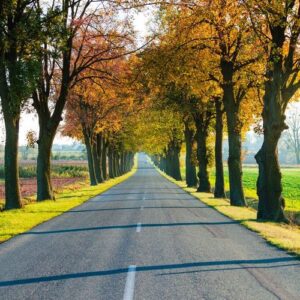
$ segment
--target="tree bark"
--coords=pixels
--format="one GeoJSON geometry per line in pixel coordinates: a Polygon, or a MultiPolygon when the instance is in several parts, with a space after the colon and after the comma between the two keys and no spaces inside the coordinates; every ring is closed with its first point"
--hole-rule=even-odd
{"type": "Polygon", "coordinates": [[[198,171],[199,185],[197,191],[200,192],[211,192],[211,185],[209,180],[208,163],[209,163],[207,149],[207,133],[201,129],[198,128],[197,133],[197,154],[199,165],[199,173],[198,171]]]}
{"type": "Polygon", "coordinates": [[[108,179],[107,166],[107,144],[103,137],[102,138],[102,150],[101,161],[102,171],[103,179],[106,180],[108,179]]]}
{"type": "Polygon", "coordinates": [[[228,167],[229,173],[230,195],[230,201],[231,205],[236,206],[247,206],[246,201],[244,195],[242,180],[242,175],[241,148],[242,144],[241,139],[241,134],[236,125],[236,115],[231,112],[227,112],[228,128],[228,136],[229,148],[228,167]]]}
{"type": "Polygon", "coordinates": [[[111,150],[111,146],[110,145],[108,149],[108,153],[109,169],[109,178],[114,178],[116,177],[115,170],[114,153],[112,149],[111,150]]]}
{"type": "MultiPolygon", "coordinates": [[[[49,136],[46,131],[40,131],[40,137],[38,141],[38,146],[37,169],[37,201],[47,200],[55,200],[51,183],[51,150],[53,141],[53,137],[49,136]]],[[[44,129],[40,126],[40,130],[44,129]]]]}
{"type": "Polygon", "coordinates": [[[209,179],[209,174],[208,169],[209,159],[208,154],[207,141],[210,119],[211,118],[205,115],[204,111],[203,113],[199,113],[194,117],[197,130],[196,136],[197,138],[197,157],[199,165],[199,173],[198,171],[199,185],[197,191],[200,192],[211,192],[211,185],[209,179]]]}
{"type": "Polygon", "coordinates": [[[223,157],[223,152],[222,154],[223,146],[223,118],[222,103],[220,99],[216,97],[215,101],[216,119],[216,125],[215,130],[216,134],[215,139],[215,182],[214,197],[217,198],[225,198],[224,178],[223,157]]]}
{"type": "Polygon", "coordinates": [[[167,171],[165,171],[167,175],[171,176],[172,175],[171,166],[170,150],[168,149],[166,152],[166,156],[165,161],[166,159],[166,165],[165,170],[167,171]]]}
{"type": "Polygon", "coordinates": [[[197,185],[197,180],[196,167],[192,160],[193,148],[194,140],[194,132],[193,130],[189,128],[189,126],[188,122],[185,122],[185,132],[186,154],[185,164],[186,168],[185,172],[186,176],[186,182],[188,187],[192,187],[197,185]]]}
{"type": "Polygon", "coordinates": [[[279,75],[273,77],[273,79],[266,82],[264,100],[263,118],[264,138],[262,146],[255,157],[259,167],[259,175],[257,181],[257,192],[259,199],[257,218],[279,222],[287,222],[287,219],[284,213],[284,200],[282,196],[282,188],[280,167],[278,159],[278,142],[282,132],[286,128],[284,112],[280,104],[282,101],[277,97],[282,97],[279,75]]]}
{"type": "Polygon", "coordinates": [[[116,158],[117,174],[117,176],[121,176],[122,175],[121,170],[121,159],[119,151],[118,153],[117,151],[116,158]]]}
{"type": "Polygon", "coordinates": [[[99,151],[101,155],[101,148],[100,150],[97,148],[101,146],[98,143],[98,137],[97,140],[93,142],[92,141],[92,146],[93,160],[95,173],[97,181],[97,183],[101,183],[103,182],[102,171],[101,165],[100,160],[101,162],[101,158],[99,155],[99,151]]]}
{"type": "Polygon", "coordinates": [[[242,144],[241,139],[241,132],[242,124],[239,118],[240,100],[235,99],[234,89],[233,82],[233,64],[222,58],[221,65],[223,77],[225,84],[222,86],[224,94],[223,97],[223,101],[227,119],[228,136],[229,148],[228,167],[229,173],[230,195],[230,204],[234,206],[245,206],[247,205],[244,194],[242,180],[242,165],[241,158],[242,154],[241,149],[242,144]]]}
{"type": "Polygon", "coordinates": [[[126,172],[126,165],[125,167],[126,161],[126,152],[124,151],[121,152],[120,161],[120,167],[121,175],[125,174],[126,172]]]}
{"type": "Polygon", "coordinates": [[[5,147],[5,208],[6,210],[10,209],[21,208],[22,204],[19,186],[19,176],[18,153],[18,148],[19,126],[19,116],[15,114],[15,117],[10,116],[8,112],[3,111],[4,117],[6,134],[5,147]]]}
{"type": "Polygon", "coordinates": [[[160,159],[159,166],[160,170],[166,173],[166,156],[164,155],[160,155],[160,159]]]}
{"type": "Polygon", "coordinates": [[[84,137],[87,153],[88,165],[90,181],[91,186],[93,186],[97,185],[97,181],[94,166],[93,153],[91,140],[89,136],[84,129],[83,135],[84,133],[84,137]]]}
{"type": "Polygon", "coordinates": [[[181,143],[175,139],[171,141],[168,146],[167,157],[167,166],[168,172],[167,174],[176,180],[182,180],[182,178],[180,168],[180,155],[181,143]]]}

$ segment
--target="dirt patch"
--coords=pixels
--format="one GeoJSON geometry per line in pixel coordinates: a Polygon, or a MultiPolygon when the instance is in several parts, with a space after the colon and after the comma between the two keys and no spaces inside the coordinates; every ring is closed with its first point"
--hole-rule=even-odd
{"type": "MultiPolygon", "coordinates": [[[[37,187],[36,178],[31,178],[33,179],[20,179],[20,186],[21,194],[22,198],[31,196],[35,195],[37,191],[37,187]]],[[[78,181],[82,180],[82,178],[80,177],[75,177],[73,178],[53,178],[52,180],[53,188],[56,189],[60,189],[64,187],[65,186],[70,185],[78,181]]],[[[0,199],[4,199],[5,197],[5,188],[4,183],[0,183],[0,199]]]]}

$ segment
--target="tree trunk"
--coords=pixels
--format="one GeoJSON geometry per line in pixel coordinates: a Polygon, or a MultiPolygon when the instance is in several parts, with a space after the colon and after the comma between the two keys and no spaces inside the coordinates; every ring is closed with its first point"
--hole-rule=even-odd
{"type": "Polygon", "coordinates": [[[107,166],[107,145],[103,137],[102,138],[102,150],[101,161],[102,171],[103,179],[106,180],[108,179],[107,166]]]}
{"type": "Polygon", "coordinates": [[[166,173],[166,157],[163,155],[160,156],[160,161],[159,166],[160,170],[166,173]]]}
{"type": "Polygon", "coordinates": [[[194,163],[192,161],[193,148],[194,140],[194,131],[189,128],[189,124],[185,121],[185,135],[186,151],[186,155],[185,164],[186,168],[185,172],[186,176],[186,182],[188,187],[192,187],[197,185],[197,180],[196,167],[194,163]]]}
{"type": "Polygon", "coordinates": [[[126,173],[126,165],[125,167],[126,161],[126,155],[125,151],[123,151],[121,152],[120,163],[120,167],[121,175],[122,175],[126,173]]]}
{"type": "Polygon", "coordinates": [[[172,168],[172,177],[176,180],[181,181],[182,179],[180,167],[180,153],[181,145],[175,142],[175,143],[172,148],[172,154],[171,158],[172,168]]]}
{"type": "Polygon", "coordinates": [[[90,181],[91,186],[93,186],[97,185],[97,181],[94,167],[93,152],[92,147],[91,140],[87,133],[84,130],[84,137],[87,153],[88,165],[90,181]]]}
{"type": "Polygon", "coordinates": [[[200,192],[211,192],[211,187],[209,179],[208,165],[209,163],[207,143],[208,129],[210,122],[210,116],[206,116],[206,112],[202,112],[194,115],[194,118],[197,131],[196,133],[197,143],[197,157],[199,165],[199,173],[198,171],[199,185],[197,191],[200,192]]]}
{"type": "Polygon", "coordinates": [[[19,126],[19,115],[15,115],[15,117],[10,116],[8,111],[8,113],[3,110],[5,125],[6,138],[5,143],[5,209],[8,210],[8,209],[21,208],[22,204],[19,185],[19,176],[18,153],[18,148],[19,126]]]}
{"type": "Polygon", "coordinates": [[[223,120],[222,103],[220,99],[216,97],[215,101],[216,119],[216,126],[215,130],[216,134],[215,139],[215,182],[214,197],[217,198],[225,198],[224,178],[223,159],[222,149],[223,147],[223,120]]]}
{"type": "Polygon", "coordinates": [[[263,121],[264,135],[264,139],[262,147],[258,152],[255,157],[259,167],[259,175],[257,181],[257,193],[259,198],[259,202],[257,218],[279,222],[283,221],[287,223],[287,219],[284,213],[284,200],[282,196],[282,188],[280,167],[278,159],[278,142],[282,132],[286,128],[284,112],[280,104],[281,100],[277,97],[282,97],[280,85],[275,78],[266,83],[266,88],[264,98],[263,121]]]}
{"type": "Polygon", "coordinates": [[[101,155],[101,148],[100,150],[97,148],[101,146],[98,143],[98,139],[97,141],[92,143],[92,147],[93,159],[95,174],[97,181],[97,183],[102,183],[103,181],[102,172],[101,163],[100,165],[101,158],[99,155],[99,151],[101,155]]]}
{"type": "Polygon", "coordinates": [[[120,155],[118,151],[116,154],[116,171],[118,178],[121,174],[120,161],[120,155]]]}
{"type": "Polygon", "coordinates": [[[181,143],[175,140],[173,140],[169,143],[166,158],[166,174],[170,176],[176,180],[182,180],[180,168],[180,155],[181,143]]]}
{"type": "Polygon", "coordinates": [[[199,164],[199,173],[198,171],[199,185],[197,191],[200,192],[211,192],[211,187],[209,179],[208,165],[209,161],[208,157],[207,140],[208,128],[206,128],[202,126],[197,126],[197,156],[199,164]]]}
{"type": "Polygon", "coordinates": [[[18,80],[16,80],[18,73],[15,73],[15,69],[18,59],[16,53],[16,45],[8,49],[8,61],[6,61],[3,44],[1,39],[0,67],[0,95],[3,117],[4,115],[5,131],[6,136],[5,141],[4,168],[5,168],[5,210],[13,209],[22,207],[22,203],[20,191],[19,174],[18,149],[19,135],[19,126],[22,100],[21,96],[17,97],[18,93],[14,93],[21,87],[17,86],[18,80]]]}
{"type": "Polygon", "coordinates": [[[114,154],[114,153],[110,146],[108,152],[109,169],[109,178],[115,178],[116,176],[115,171],[114,154]]]}
{"type": "Polygon", "coordinates": [[[236,117],[230,113],[227,113],[228,127],[229,156],[228,159],[229,180],[230,188],[230,201],[231,205],[236,206],[247,206],[246,201],[244,195],[242,180],[242,172],[241,149],[242,144],[241,141],[241,133],[237,130],[236,121],[235,122],[236,117]]]}
{"type": "Polygon", "coordinates": [[[241,147],[242,146],[241,139],[241,132],[242,124],[239,118],[240,110],[240,100],[235,99],[234,89],[233,82],[233,64],[224,58],[222,58],[221,63],[222,72],[224,81],[223,90],[224,94],[223,97],[224,107],[226,112],[228,133],[229,150],[228,165],[229,174],[230,194],[230,204],[234,206],[246,206],[247,204],[244,195],[242,180],[242,176],[241,147]]]}
{"type": "Polygon", "coordinates": [[[166,164],[165,171],[167,175],[171,176],[172,172],[171,168],[171,164],[170,151],[169,148],[166,152],[166,164]]]}
{"type": "Polygon", "coordinates": [[[54,200],[55,198],[53,192],[51,181],[51,151],[53,140],[53,138],[48,134],[47,129],[45,132],[41,126],[40,127],[41,131],[39,135],[38,146],[37,169],[37,201],[50,200],[54,200]]]}
{"type": "Polygon", "coordinates": [[[115,177],[119,177],[120,176],[119,167],[119,156],[117,152],[118,151],[114,151],[113,158],[114,158],[113,161],[114,169],[115,177]]]}

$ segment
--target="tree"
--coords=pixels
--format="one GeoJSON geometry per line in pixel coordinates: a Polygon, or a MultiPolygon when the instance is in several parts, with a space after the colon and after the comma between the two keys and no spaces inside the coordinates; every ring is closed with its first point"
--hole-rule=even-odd
{"type": "Polygon", "coordinates": [[[6,136],[5,145],[5,192],[6,196],[5,209],[20,208],[22,205],[19,186],[18,151],[19,125],[21,109],[33,90],[37,74],[37,59],[35,50],[35,46],[39,36],[40,16],[35,4],[35,0],[26,0],[16,1],[9,0],[0,2],[0,92],[2,111],[4,116],[6,136]]]}
{"type": "MultiPolygon", "coordinates": [[[[180,48],[194,53],[195,57],[199,57],[198,54],[201,51],[205,67],[201,75],[199,75],[199,82],[203,82],[205,78],[204,74],[206,73],[206,80],[210,80],[218,84],[222,91],[221,97],[226,116],[228,134],[229,150],[228,166],[229,170],[230,192],[230,201],[231,205],[242,206],[246,205],[243,189],[242,180],[241,144],[242,138],[242,132],[246,127],[246,125],[253,116],[256,110],[251,110],[255,105],[249,103],[253,102],[253,98],[250,97],[250,91],[260,85],[260,77],[261,67],[260,60],[263,55],[257,46],[259,43],[256,36],[250,31],[251,25],[245,9],[240,1],[231,1],[221,0],[219,1],[203,1],[196,3],[191,7],[180,7],[177,14],[174,14],[172,22],[172,28],[176,33],[174,39],[180,41],[180,48]]],[[[259,108],[259,101],[256,105],[259,108]]]]}
{"type": "Polygon", "coordinates": [[[251,19],[252,29],[260,42],[259,47],[264,50],[266,57],[265,64],[263,106],[262,118],[263,120],[263,130],[264,138],[262,146],[255,157],[259,167],[259,174],[257,182],[257,191],[259,199],[258,213],[257,218],[275,221],[287,221],[284,211],[284,200],[282,196],[282,188],[280,167],[278,159],[278,142],[283,131],[287,128],[285,112],[288,104],[293,98],[300,86],[299,74],[300,68],[299,63],[299,48],[300,26],[299,20],[300,16],[299,2],[294,0],[274,1],[254,1],[242,1],[249,12],[248,18],[251,19]]]}
{"type": "Polygon", "coordinates": [[[53,199],[53,194],[50,176],[50,156],[52,144],[58,127],[61,121],[70,88],[83,79],[82,72],[89,70],[88,75],[90,79],[110,76],[106,73],[105,66],[106,62],[117,58],[131,51],[129,46],[133,41],[129,22],[118,13],[119,4],[104,0],[98,2],[102,5],[96,7],[92,5],[95,1],[91,0],[79,0],[57,1],[53,0],[53,4],[49,9],[48,14],[54,16],[44,29],[50,33],[40,46],[40,74],[39,85],[33,94],[34,106],[39,118],[39,128],[37,170],[37,179],[38,185],[37,200],[53,199]]]}
{"type": "Polygon", "coordinates": [[[215,107],[215,111],[216,115],[215,122],[215,165],[216,173],[214,193],[214,197],[217,198],[225,198],[224,172],[223,163],[223,153],[222,155],[223,147],[223,117],[224,111],[222,107],[222,101],[219,96],[214,99],[215,107]]]}

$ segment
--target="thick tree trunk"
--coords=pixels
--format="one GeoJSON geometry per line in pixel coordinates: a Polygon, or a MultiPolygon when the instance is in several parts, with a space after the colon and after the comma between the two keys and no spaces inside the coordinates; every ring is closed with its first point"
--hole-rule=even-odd
{"type": "Polygon", "coordinates": [[[107,146],[105,141],[103,137],[102,139],[102,143],[103,142],[102,146],[102,150],[101,161],[102,171],[103,179],[106,180],[108,179],[107,166],[107,146]]]}
{"type": "Polygon", "coordinates": [[[229,148],[228,167],[229,173],[230,195],[230,201],[231,205],[236,206],[247,206],[246,201],[244,195],[242,180],[242,173],[241,148],[242,144],[241,139],[241,133],[237,130],[236,121],[235,123],[236,116],[229,113],[227,114],[228,126],[228,136],[229,148]]]}
{"type": "Polygon", "coordinates": [[[171,165],[170,150],[168,149],[166,153],[166,160],[165,158],[166,162],[165,171],[167,175],[171,176],[172,174],[171,165]]]}
{"type": "Polygon", "coordinates": [[[19,114],[13,117],[3,111],[4,115],[5,125],[6,138],[5,143],[5,209],[8,210],[8,209],[21,208],[22,204],[19,185],[19,176],[18,153],[18,148],[19,126],[19,114]]]}
{"type": "Polygon", "coordinates": [[[91,141],[88,135],[84,132],[84,137],[87,153],[88,165],[90,181],[91,186],[93,186],[97,185],[97,181],[94,167],[93,154],[92,146],[91,141]]]}
{"type": "Polygon", "coordinates": [[[114,168],[115,176],[118,177],[120,176],[119,161],[119,153],[116,151],[114,151],[114,168]]]}
{"type": "Polygon", "coordinates": [[[197,191],[200,192],[211,192],[211,185],[209,179],[209,175],[208,168],[209,162],[207,142],[208,133],[209,127],[211,120],[211,112],[209,111],[200,112],[194,113],[194,120],[196,128],[197,150],[197,158],[199,166],[198,179],[199,177],[199,185],[197,191]]]}
{"type": "Polygon", "coordinates": [[[54,196],[51,181],[51,151],[53,140],[53,138],[48,134],[47,130],[44,131],[41,126],[40,128],[41,132],[40,133],[38,143],[37,171],[37,201],[50,200],[54,200],[54,196]]]}
{"type": "Polygon", "coordinates": [[[173,177],[176,181],[177,180],[181,181],[182,179],[180,167],[180,148],[179,146],[175,146],[173,150],[173,177]]]}
{"type": "Polygon", "coordinates": [[[211,185],[209,179],[208,165],[209,163],[208,155],[207,142],[208,130],[208,126],[205,126],[203,122],[201,122],[196,124],[197,128],[197,156],[199,164],[199,173],[198,171],[199,185],[197,191],[200,192],[210,192],[211,190],[211,185]]]}
{"type": "Polygon", "coordinates": [[[113,151],[110,146],[108,152],[109,169],[109,178],[114,178],[116,177],[115,170],[114,155],[113,151]]]}
{"type": "Polygon", "coordinates": [[[124,151],[122,151],[120,157],[120,169],[121,175],[125,174],[126,172],[126,152],[124,151]]]}
{"type": "Polygon", "coordinates": [[[163,155],[161,155],[160,158],[159,167],[161,171],[166,172],[166,157],[163,155]]]}
{"type": "Polygon", "coordinates": [[[168,147],[166,164],[167,174],[176,180],[182,180],[180,168],[180,155],[181,143],[175,140],[174,140],[169,143],[168,147]]]}
{"type": "Polygon", "coordinates": [[[194,131],[189,128],[189,124],[185,122],[185,135],[186,151],[186,155],[185,164],[186,168],[185,172],[186,176],[186,182],[188,187],[192,187],[197,185],[197,180],[196,167],[192,160],[193,149],[194,139],[194,131]]]}
{"type": "Polygon", "coordinates": [[[0,56],[0,95],[2,112],[4,117],[6,139],[5,137],[5,153],[4,157],[5,179],[5,208],[6,210],[10,209],[21,208],[22,204],[20,190],[19,175],[18,152],[19,132],[20,112],[21,114],[22,97],[17,97],[18,93],[14,93],[20,88],[17,84],[18,82],[17,78],[19,72],[15,73],[18,59],[16,52],[16,46],[14,42],[9,46],[14,46],[7,48],[9,54],[6,58],[4,52],[5,48],[1,39],[0,43],[1,47],[0,56]]]}
{"type": "Polygon", "coordinates": [[[215,130],[216,134],[215,139],[215,182],[214,197],[217,198],[225,198],[224,178],[223,157],[222,149],[223,147],[223,119],[222,104],[221,100],[219,98],[215,99],[216,121],[216,126],[215,130]]]}
{"type": "Polygon", "coordinates": [[[242,144],[241,139],[241,130],[242,124],[239,118],[240,100],[235,99],[234,89],[233,82],[233,76],[234,72],[232,63],[224,58],[221,61],[221,65],[224,82],[223,89],[224,94],[223,97],[224,107],[226,112],[228,133],[229,150],[228,165],[229,174],[230,194],[230,201],[231,205],[236,206],[246,206],[247,204],[244,195],[242,180],[242,175],[241,148],[242,144]]]}
{"type": "Polygon", "coordinates": [[[117,176],[120,176],[121,174],[121,170],[120,159],[120,155],[117,151],[116,158],[116,162],[117,172],[117,176]]]}
{"type": "Polygon", "coordinates": [[[264,140],[261,148],[255,157],[259,167],[259,174],[257,182],[257,193],[259,197],[259,202],[257,218],[279,222],[287,222],[287,219],[284,213],[284,200],[282,196],[282,188],[280,167],[278,159],[278,142],[282,132],[286,128],[284,112],[280,104],[278,97],[282,97],[281,92],[280,85],[277,80],[272,80],[266,83],[266,90],[264,98],[263,122],[264,132],[264,140]]]}
{"type": "Polygon", "coordinates": [[[97,183],[101,183],[103,182],[102,171],[101,165],[100,160],[101,162],[101,157],[99,156],[99,150],[100,152],[101,154],[101,148],[100,150],[97,148],[101,145],[98,145],[98,141],[92,144],[93,161],[94,165],[95,174],[97,181],[97,183]]]}

